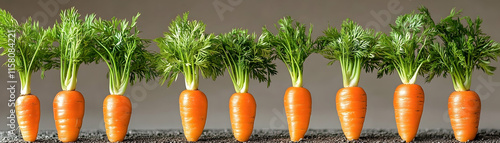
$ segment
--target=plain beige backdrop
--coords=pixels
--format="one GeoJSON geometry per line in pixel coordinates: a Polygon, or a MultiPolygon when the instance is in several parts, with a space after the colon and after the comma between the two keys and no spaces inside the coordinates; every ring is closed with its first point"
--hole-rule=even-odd
{"type": "MultiPolygon", "coordinates": [[[[207,25],[206,32],[218,34],[229,31],[233,28],[245,28],[260,35],[262,26],[266,25],[271,27],[281,18],[288,15],[302,23],[314,25],[313,38],[319,36],[328,25],[338,27],[344,19],[350,18],[362,25],[385,32],[389,31],[388,23],[393,23],[397,16],[415,10],[421,5],[427,6],[435,20],[445,17],[453,7],[463,10],[463,15],[474,17],[480,16],[484,21],[482,29],[496,41],[500,41],[500,17],[499,2],[494,0],[484,1],[456,0],[434,1],[402,0],[356,1],[322,0],[312,1],[294,0],[286,1],[282,0],[256,1],[227,0],[139,1],[94,1],[43,0],[39,1],[17,0],[1,0],[0,7],[12,13],[20,22],[27,17],[32,16],[46,26],[52,25],[58,17],[59,10],[75,6],[81,14],[95,13],[99,17],[108,19],[113,16],[129,19],[139,11],[142,15],[139,19],[138,27],[142,32],[141,37],[151,39],[160,37],[174,17],[190,10],[190,19],[202,20],[207,25]]],[[[184,79],[181,75],[171,87],[159,86],[158,81],[147,83],[139,83],[128,87],[126,95],[130,97],[134,107],[129,129],[182,129],[178,107],[178,95],[184,88],[184,79]]],[[[327,66],[328,61],[318,54],[312,54],[305,63],[304,72],[304,86],[311,91],[313,102],[310,129],[341,129],[335,106],[335,94],[342,86],[340,66],[337,62],[332,66],[327,66]]],[[[279,74],[273,77],[271,87],[266,89],[266,83],[250,82],[250,91],[255,97],[257,104],[257,113],[255,123],[255,129],[286,129],[286,119],[283,106],[283,95],[287,87],[291,86],[290,76],[284,64],[276,59],[279,74]]],[[[375,73],[362,73],[359,85],[364,88],[368,96],[368,108],[364,128],[377,128],[392,129],[396,128],[392,103],[394,90],[401,82],[396,73],[378,80],[375,73]]],[[[86,110],[82,129],[86,130],[103,129],[102,103],[108,92],[107,68],[105,64],[80,66],[77,89],[82,92],[86,100],[86,110]]],[[[424,78],[418,77],[417,83],[421,84],[426,93],[425,106],[420,127],[422,129],[450,128],[447,112],[447,98],[453,90],[451,79],[437,78],[430,83],[424,83],[424,78]]],[[[209,108],[206,129],[230,128],[228,109],[228,101],[234,89],[228,74],[215,80],[205,79],[200,81],[200,88],[208,97],[209,108]]],[[[489,76],[477,70],[472,77],[472,89],[477,91],[482,99],[482,107],[480,128],[500,128],[499,96],[500,92],[500,71],[496,71],[494,76],[489,76]]],[[[56,93],[60,91],[59,70],[47,71],[45,80],[39,79],[39,73],[35,73],[32,78],[32,93],[38,96],[41,102],[40,130],[55,129],[52,108],[52,101],[56,93]]],[[[8,112],[7,70],[6,66],[1,66],[0,71],[0,130],[7,130],[8,112]]],[[[158,47],[153,42],[148,49],[152,51],[158,51],[158,47]]],[[[493,66],[500,66],[499,62],[492,62],[493,66]]],[[[1,57],[0,62],[4,63],[7,58],[1,57]]]]}

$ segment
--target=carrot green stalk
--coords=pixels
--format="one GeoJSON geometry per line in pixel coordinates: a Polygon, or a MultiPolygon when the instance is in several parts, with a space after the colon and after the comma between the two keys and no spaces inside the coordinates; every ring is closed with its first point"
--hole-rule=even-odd
{"type": "Polygon", "coordinates": [[[229,73],[235,89],[236,93],[232,95],[229,102],[230,116],[234,137],[241,142],[246,142],[250,137],[253,130],[256,108],[255,100],[252,95],[248,93],[248,89],[250,78],[259,80],[259,82],[268,82],[268,87],[270,83],[270,76],[276,74],[276,65],[272,63],[274,56],[272,53],[272,48],[268,45],[264,44],[261,39],[259,42],[255,42],[256,36],[255,34],[248,35],[247,30],[238,29],[234,29],[230,32],[217,36],[214,41],[214,45],[221,51],[223,56],[222,60],[229,73]]]}
{"type": "Polygon", "coordinates": [[[417,133],[423,110],[425,95],[423,90],[420,85],[415,84],[418,75],[423,75],[424,72],[427,72],[429,61],[431,57],[428,53],[428,48],[434,41],[432,34],[433,30],[425,24],[430,21],[421,13],[412,13],[399,16],[396,20],[394,25],[390,25],[392,30],[389,35],[384,35],[380,38],[378,46],[381,48],[380,56],[383,61],[379,67],[378,77],[381,78],[385,74],[390,74],[396,70],[403,84],[399,85],[394,92],[394,99],[393,101],[395,113],[395,117],[399,135],[404,141],[409,142],[413,140],[417,133]]]}
{"type": "Polygon", "coordinates": [[[52,42],[49,34],[50,29],[43,29],[38,22],[34,21],[29,17],[26,22],[19,25],[16,19],[12,17],[12,15],[4,10],[0,9],[0,49],[4,49],[0,56],[8,55],[11,52],[15,54],[14,58],[15,62],[9,60],[3,65],[8,65],[8,67],[14,69],[18,72],[21,84],[21,94],[16,100],[15,107],[16,115],[23,140],[30,142],[34,142],[36,139],[38,131],[40,116],[40,102],[37,96],[31,94],[31,76],[33,72],[42,71],[41,77],[43,78],[45,70],[51,69],[56,64],[52,61],[55,54],[51,51],[52,47],[52,42]]]}
{"type": "Polygon", "coordinates": [[[137,28],[137,20],[140,14],[137,14],[130,22],[125,19],[121,19],[113,18],[109,21],[100,19],[96,21],[94,27],[96,34],[95,40],[99,45],[93,49],[97,52],[107,65],[109,69],[109,74],[108,72],[110,94],[105,99],[103,105],[103,110],[106,132],[109,141],[112,142],[123,141],[127,132],[128,127],[132,110],[131,103],[129,99],[125,96],[123,96],[127,88],[128,83],[133,83],[144,78],[148,80],[155,77],[155,70],[153,64],[153,54],[145,50],[146,45],[149,41],[140,38],[138,35],[140,31],[137,28]]]}
{"type": "Polygon", "coordinates": [[[203,22],[194,20],[192,21],[188,20],[189,13],[184,13],[182,17],[178,16],[171,23],[169,27],[169,32],[164,33],[164,37],[158,38],[154,40],[160,49],[159,60],[156,62],[159,70],[162,75],[162,84],[168,79],[168,87],[178,77],[179,73],[183,74],[185,78],[186,89],[181,93],[179,101],[180,107],[180,112],[184,133],[188,141],[197,141],[202,134],[206,119],[207,111],[207,100],[205,94],[198,90],[199,76],[200,71],[204,78],[210,77],[215,80],[217,76],[222,74],[223,65],[216,61],[217,52],[214,47],[211,46],[211,41],[214,37],[213,34],[205,34],[205,25],[203,22]]]}
{"type": "Polygon", "coordinates": [[[284,102],[290,137],[291,141],[298,141],[303,138],[308,129],[312,105],[310,92],[305,88],[302,87],[303,79],[302,81],[303,71],[303,64],[309,55],[317,51],[316,46],[314,46],[314,42],[311,38],[312,30],[312,25],[306,33],[306,27],[298,22],[294,22],[292,18],[288,16],[278,21],[279,26],[275,25],[276,29],[279,31],[277,35],[273,35],[266,27],[263,27],[262,39],[265,44],[269,44],[274,48],[278,58],[284,62],[290,74],[292,81],[292,87],[288,88],[285,93],[284,102]]]}
{"type": "Polygon", "coordinates": [[[339,117],[344,134],[348,140],[355,140],[359,139],[362,129],[366,113],[367,99],[365,91],[360,87],[358,87],[358,84],[362,67],[368,71],[372,71],[378,61],[375,56],[377,53],[375,46],[378,37],[373,30],[363,29],[360,25],[348,19],[342,23],[342,26],[340,32],[330,26],[324,32],[324,36],[319,37],[317,42],[322,49],[321,54],[326,58],[332,60],[329,64],[333,64],[336,60],[340,61],[343,78],[344,88],[340,89],[337,94],[336,99],[337,112],[339,117]]]}
{"type": "MultiPolygon", "coordinates": [[[[431,27],[436,30],[436,35],[444,42],[441,44],[433,44],[429,54],[434,55],[432,66],[432,71],[428,78],[429,81],[436,75],[451,76],[455,91],[450,96],[448,102],[448,110],[452,128],[453,128],[455,137],[458,141],[464,142],[469,141],[474,139],[477,133],[480,116],[481,106],[480,99],[476,92],[470,90],[472,73],[474,69],[480,69],[490,76],[496,68],[490,65],[490,62],[500,56],[500,45],[496,42],[490,39],[490,36],[486,35],[481,29],[482,20],[478,17],[475,21],[466,16],[460,17],[461,11],[456,11],[452,9],[450,15],[443,19],[438,23],[430,23],[431,27]]],[[[426,8],[419,9],[425,14],[427,19],[432,20],[431,16],[426,8]]]]}
{"type": "Polygon", "coordinates": [[[60,15],[61,21],[56,23],[52,32],[55,39],[58,43],[58,51],[60,66],[61,86],[63,91],[59,92],[54,99],[53,105],[54,117],[59,140],[63,142],[73,142],[77,140],[84,114],[85,109],[85,101],[82,94],[76,90],[78,69],[82,63],[90,63],[98,60],[98,56],[91,47],[97,46],[93,40],[94,32],[92,25],[95,15],[93,14],[85,16],[84,21],[80,20],[80,15],[75,8],[61,11],[60,15]]]}

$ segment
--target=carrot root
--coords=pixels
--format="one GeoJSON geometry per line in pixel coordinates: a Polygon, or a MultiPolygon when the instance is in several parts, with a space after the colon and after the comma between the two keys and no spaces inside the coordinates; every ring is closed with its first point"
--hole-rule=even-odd
{"type": "Polygon", "coordinates": [[[476,92],[472,91],[454,91],[450,96],[448,102],[448,111],[451,123],[452,128],[454,132],[455,137],[458,141],[465,142],[469,141],[474,139],[477,133],[480,118],[481,106],[481,102],[479,97],[476,92]]]}
{"type": "Polygon", "coordinates": [[[180,112],[180,116],[181,116],[184,134],[188,142],[189,141],[197,141],[203,132],[204,127],[206,122],[207,111],[208,105],[206,95],[202,92],[198,90],[184,90],[180,95],[179,100],[180,112]]]}
{"type": "Polygon", "coordinates": [[[237,141],[244,142],[248,141],[251,135],[253,130],[255,117],[256,113],[256,103],[254,97],[249,93],[236,93],[231,96],[229,104],[231,125],[232,127],[233,134],[237,141]]]}
{"type": "Polygon", "coordinates": [[[40,102],[36,95],[22,95],[17,98],[15,105],[15,109],[18,122],[21,133],[24,141],[33,142],[36,140],[39,127],[40,115],[40,102]]]}
{"type": "Polygon", "coordinates": [[[85,110],[85,103],[83,95],[77,91],[60,91],[56,96],[53,102],[53,108],[54,116],[56,127],[58,134],[58,139],[63,142],[75,142],[78,138],[79,132],[81,128],[82,123],[85,110]]]}
{"type": "Polygon", "coordinates": [[[284,102],[285,110],[286,114],[290,137],[291,141],[300,141],[304,136],[308,129],[311,113],[312,101],[310,92],[306,88],[300,87],[290,87],[285,91],[284,102]]]}
{"type": "Polygon", "coordinates": [[[424,105],[425,97],[423,89],[419,85],[415,84],[401,84],[396,88],[393,101],[394,105],[396,123],[397,125],[398,133],[403,140],[407,142],[411,142],[415,137],[417,133],[423,110],[424,105]]]}
{"type": "Polygon", "coordinates": [[[103,112],[106,132],[108,139],[110,142],[114,142],[123,141],[127,133],[127,131],[132,111],[132,108],[130,100],[126,96],[118,95],[108,95],[105,99],[103,105],[103,112]]]}
{"type": "Polygon", "coordinates": [[[336,101],[336,105],[338,114],[341,124],[342,129],[346,138],[351,141],[359,139],[363,126],[365,118],[367,106],[367,99],[365,91],[359,87],[346,87],[341,89],[337,92],[336,101]]]}

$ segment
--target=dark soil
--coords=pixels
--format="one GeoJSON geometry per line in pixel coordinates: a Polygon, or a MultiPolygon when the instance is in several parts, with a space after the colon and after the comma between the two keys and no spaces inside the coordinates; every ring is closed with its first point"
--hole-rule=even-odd
{"type": "MultiPolygon", "coordinates": [[[[130,130],[127,135],[124,142],[186,142],[182,131],[178,130],[130,130]]],[[[384,130],[368,129],[363,131],[361,138],[357,142],[368,142],[372,143],[385,142],[401,142],[396,130],[384,130]]],[[[302,142],[347,142],[343,135],[341,130],[309,130],[302,142]]],[[[432,130],[420,130],[414,142],[459,142],[454,139],[452,130],[442,129],[434,129],[432,130]]],[[[249,142],[289,142],[288,130],[255,130],[249,142]]],[[[236,142],[232,135],[231,130],[206,130],[199,140],[199,142],[236,142]]],[[[500,130],[488,129],[479,130],[475,140],[470,142],[500,142],[500,130]]],[[[82,131],[77,142],[107,142],[105,131],[82,131]]],[[[40,131],[36,142],[57,142],[57,135],[55,131],[40,131]]],[[[0,142],[22,142],[21,137],[7,136],[7,131],[0,131],[0,142]]]]}

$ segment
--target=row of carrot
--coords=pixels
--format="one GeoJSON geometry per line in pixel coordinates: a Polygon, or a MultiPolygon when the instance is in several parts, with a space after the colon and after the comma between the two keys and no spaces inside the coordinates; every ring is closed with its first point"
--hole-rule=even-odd
{"type": "Polygon", "coordinates": [[[88,15],[82,20],[79,13],[73,8],[60,12],[61,21],[55,23],[53,27],[43,28],[30,19],[20,25],[7,11],[0,10],[0,46],[4,48],[3,55],[15,50],[15,62],[6,62],[9,67],[18,71],[21,81],[22,91],[16,102],[16,114],[24,141],[36,141],[40,116],[40,104],[37,96],[31,94],[30,86],[31,74],[40,70],[44,71],[55,68],[60,70],[62,91],[57,94],[53,103],[54,115],[59,141],[70,142],[77,140],[84,114],[85,104],[83,95],[76,90],[78,68],[82,64],[104,62],[110,68],[108,73],[110,93],[104,100],[103,111],[107,137],[111,142],[122,141],[126,135],[132,110],[130,100],[123,95],[129,83],[144,80],[148,81],[160,77],[162,83],[172,84],[180,74],[184,74],[186,87],[179,97],[180,113],[185,136],[188,141],[197,141],[203,131],[207,115],[207,97],[198,89],[199,73],[205,78],[215,79],[227,70],[234,85],[236,93],[231,96],[229,106],[231,123],[234,136],[238,141],[247,142],[252,133],[256,111],[256,101],[248,91],[249,79],[256,79],[260,82],[271,82],[270,76],[277,74],[276,65],[272,62],[277,58],[284,62],[290,74],[293,86],[285,91],[284,102],[291,141],[300,141],[304,136],[308,128],[311,111],[311,93],[302,85],[303,63],[310,54],[319,53],[331,60],[330,64],[340,61],[344,87],[337,92],[336,105],[343,132],[348,140],[358,140],[361,133],[366,112],[366,92],[358,86],[361,70],[371,72],[377,69],[379,77],[397,72],[402,81],[394,93],[394,107],[398,133],[404,141],[409,142],[415,138],[424,106],[424,90],[414,82],[419,75],[426,76],[429,82],[435,75],[451,76],[455,90],[450,96],[448,105],[451,123],[457,140],[466,141],[474,139],[478,127],[481,105],[478,94],[470,90],[471,74],[474,69],[480,69],[490,75],[496,69],[488,64],[500,55],[500,46],[480,30],[481,19],[472,20],[468,17],[460,17],[460,11],[452,10],[449,16],[435,24],[426,7],[421,7],[419,11],[399,16],[390,26],[392,30],[388,35],[369,29],[364,29],[356,23],[348,19],[342,23],[340,30],[329,26],[317,40],[311,39],[312,29],[288,17],[279,20],[276,26],[278,33],[274,34],[264,27],[259,37],[243,29],[234,29],[230,32],[218,35],[205,33],[204,22],[188,19],[188,13],[178,16],[170,23],[169,30],[164,36],[154,40],[160,49],[159,54],[145,50],[150,40],[140,38],[136,24],[139,14],[130,20],[113,18],[109,20],[96,18],[94,14],[88,15]]]}

